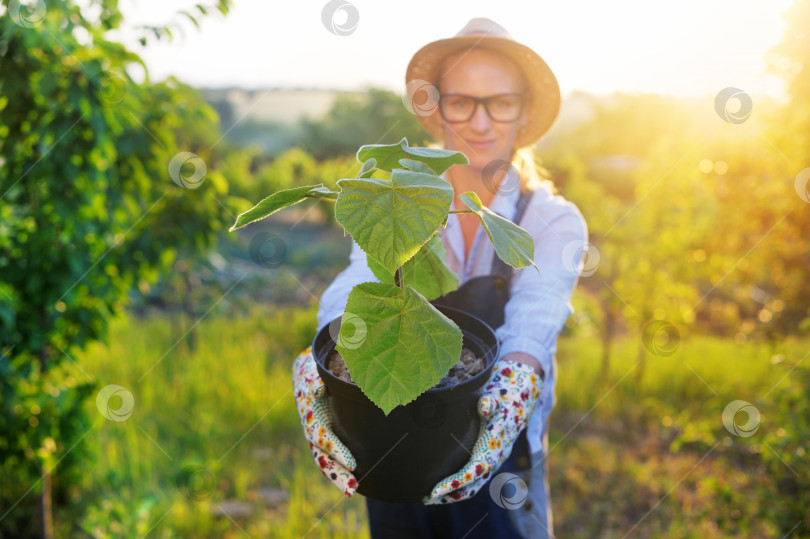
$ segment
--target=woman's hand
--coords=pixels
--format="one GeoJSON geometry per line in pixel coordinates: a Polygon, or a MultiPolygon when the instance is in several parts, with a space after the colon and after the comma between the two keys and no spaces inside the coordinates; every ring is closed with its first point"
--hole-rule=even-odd
{"type": "Polygon", "coordinates": [[[478,412],[482,419],[478,438],[473,448],[470,460],[460,471],[445,478],[436,485],[430,495],[423,499],[423,503],[427,505],[450,503],[472,497],[478,492],[509,456],[520,431],[525,428],[539,398],[542,386],[542,381],[531,366],[520,362],[502,358],[493,367],[492,374],[478,403],[478,412]]]}
{"type": "Polygon", "coordinates": [[[318,373],[311,347],[307,347],[296,359],[293,366],[293,384],[298,413],[314,459],[324,476],[348,496],[352,496],[356,490],[358,482],[352,472],[356,466],[356,461],[350,452],[332,430],[325,395],[325,387],[322,379],[318,373]]]}

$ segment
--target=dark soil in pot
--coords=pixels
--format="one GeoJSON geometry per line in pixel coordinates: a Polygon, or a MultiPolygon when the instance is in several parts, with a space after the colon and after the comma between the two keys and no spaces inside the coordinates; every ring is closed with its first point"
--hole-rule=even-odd
{"type": "Polygon", "coordinates": [[[330,334],[328,324],[319,330],[313,342],[313,351],[320,375],[326,385],[333,430],[354,455],[357,465],[354,473],[358,480],[358,493],[371,498],[392,502],[419,502],[443,478],[458,471],[469,459],[471,450],[477,437],[480,423],[476,408],[482,387],[489,377],[490,368],[497,358],[499,349],[497,338],[492,328],[479,319],[465,312],[445,306],[435,307],[459,326],[463,335],[463,347],[484,360],[484,368],[470,378],[445,388],[441,382],[407,405],[397,407],[386,417],[380,409],[365,396],[356,384],[342,380],[327,370],[325,363],[335,352],[335,343],[330,334]]]}
{"type": "MultiPolygon", "coordinates": [[[[485,357],[476,355],[471,349],[463,348],[460,355],[460,361],[451,367],[449,371],[435,387],[438,388],[451,388],[457,384],[472,378],[485,369],[485,357]]],[[[326,366],[330,373],[347,382],[353,382],[344,360],[339,352],[335,350],[330,356],[326,363],[326,366]]]]}

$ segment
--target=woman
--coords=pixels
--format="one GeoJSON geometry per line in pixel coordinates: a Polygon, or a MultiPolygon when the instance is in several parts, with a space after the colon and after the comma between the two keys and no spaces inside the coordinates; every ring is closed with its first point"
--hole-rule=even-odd
{"type": "MultiPolygon", "coordinates": [[[[499,398],[481,398],[482,429],[467,466],[439,483],[421,503],[391,503],[367,499],[372,537],[548,537],[553,535],[546,474],[547,422],[553,404],[556,375],[556,339],[572,309],[570,302],[587,237],[586,225],[577,207],[554,194],[549,182],[541,182],[526,149],[549,129],[558,113],[560,100],[556,79],[543,60],[531,49],[516,42],[503,28],[487,18],[471,20],[455,37],[430,43],[415,54],[405,75],[409,90],[425,90],[429,100],[416,107],[423,126],[448,149],[461,151],[469,157],[469,165],[451,167],[443,176],[453,187],[456,194],[452,209],[466,208],[456,197],[473,190],[485,206],[529,231],[535,241],[535,261],[541,273],[531,268],[514,270],[499,261],[476,214],[450,214],[446,227],[439,229],[447,254],[447,264],[459,277],[460,289],[436,301],[451,305],[464,305],[494,326],[502,349],[484,391],[499,398]]],[[[350,496],[356,488],[353,457],[330,429],[309,429],[306,417],[312,417],[312,387],[322,387],[309,349],[295,361],[294,376],[299,411],[315,459],[325,476],[350,496]]],[[[351,288],[362,282],[379,281],[368,267],[365,253],[353,242],[349,265],[322,294],[318,318],[319,328],[342,314],[351,288]]]]}

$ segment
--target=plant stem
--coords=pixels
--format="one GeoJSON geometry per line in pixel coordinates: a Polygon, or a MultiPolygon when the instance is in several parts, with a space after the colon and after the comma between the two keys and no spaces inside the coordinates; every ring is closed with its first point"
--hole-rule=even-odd
{"type": "Polygon", "coordinates": [[[466,210],[451,210],[447,213],[469,213],[473,211],[469,209],[464,209],[466,210]]]}
{"type": "Polygon", "coordinates": [[[405,288],[402,271],[402,267],[400,265],[395,272],[395,284],[399,287],[403,289],[405,288]]]}

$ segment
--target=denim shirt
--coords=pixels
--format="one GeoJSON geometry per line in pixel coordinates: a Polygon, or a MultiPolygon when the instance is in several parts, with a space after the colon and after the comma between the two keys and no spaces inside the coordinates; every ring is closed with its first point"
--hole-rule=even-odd
{"type": "MultiPolygon", "coordinates": [[[[505,307],[504,324],[495,330],[500,343],[499,359],[511,352],[525,352],[538,360],[546,376],[540,398],[527,427],[527,436],[532,454],[539,451],[547,428],[548,417],[555,403],[556,367],[556,340],[567,318],[574,312],[570,300],[581,270],[587,238],[587,226],[578,208],[561,196],[554,195],[545,184],[537,188],[520,224],[533,237],[535,245],[535,262],[541,273],[531,266],[514,270],[510,290],[510,298],[505,307]]],[[[468,259],[464,255],[465,243],[457,214],[450,213],[446,227],[440,227],[439,232],[447,254],[445,264],[459,276],[459,286],[473,277],[490,274],[494,249],[483,226],[478,227],[468,259]]],[[[319,329],[344,312],[349,293],[354,286],[363,282],[380,282],[368,267],[365,252],[352,240],[349,266],[339,273],[322,295],[317,318],[319,329]]],[[[503,180],[498,191],[488,206],[490,210],[511,221],[514,216],[519,195],[517,178],[511,177],[503,180]]],[[[507,174],[517,174],[511,166],[507,174]]],[[[454,199],[451,209],[457,209],[454,199]]]]}

